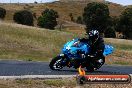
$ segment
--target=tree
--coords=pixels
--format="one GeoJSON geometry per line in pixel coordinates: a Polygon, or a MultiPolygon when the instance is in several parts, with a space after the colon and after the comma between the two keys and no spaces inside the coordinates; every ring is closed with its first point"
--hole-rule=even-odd
{"type": "Polygon", "coordinates": [[[0,7],[0,18],[3,19],[4,19],[6,14],[6,10],[5,9],[0,7]]]}
{"type": "Polygon", "coordinates": [[[36,1],[34,1],[34,4],[38,4],[38,2],[36,1]]]}
{"type": "Polygon", "coordinates": [[[57,24],[57,20],[56,20],[58,17],[58,13],[52,9],[45,9],[42,13],[42,17],[41,15],[38,19],[38,26],[49,29],[54,29],[54,28],[57,24]]]}
{"type": "Polygon", "coordinates": [[[110,27],[108,27],[106,31],[104,33],[106,38],[115,38],[116,36],[116,32],[114,28],[110,27]]]}
{"type": "Polygon", "coordinates": [[[106,28],[104,33],[105,37],[110,38],[115,38],[116,36],[116,30],[115,32],[117,25],[118,21],[118,17],[109,17],[108,22],[109,24],[107,26],[107,28],[106,28]]]}
{"type": "Polygon", "coordinates": [[[120,16],[119,23],[118,24],[118,28],[117,28],[119,32],[121,32],[127,37],[125,38],[130,38],[132,34],[132,8],[126,8],[122,13],[120,16]]]}
{"type": "Polygon", "coordinates": [[[80,24],[83,24],[83,18],[80,16],[78,16],[76,22],[80,24]]]}
{"type": "Polygon", "coordinates": [[[103,33],[107,27],[108,23],[109,15],[109,11],[108,6],[102,3],[98,3],[94,2],[92,3],[86,4],[88,5],[84,8],[83,19],[87,28],[86,27],[86,32],[90,31],[89,30],[89,29],[93,29],[94,28],[98,29],[98,31],[103,33]]]}
{"type": "Polygon", "coordinates": [[[110,17],[109,26],[113,27],[115,31],[118,31],[117,26],[118,28],[119,18],[120,17],[112,16],[114,17],[110,17]]]}
{"type": "Polygon", "coordinates": [[[22,24],[32,26],[33,24],[33,16],[31,12],[26,10],[22,10],[17,12],[16,12],[13,17],[13,20],[19,24],[22,24]]]}

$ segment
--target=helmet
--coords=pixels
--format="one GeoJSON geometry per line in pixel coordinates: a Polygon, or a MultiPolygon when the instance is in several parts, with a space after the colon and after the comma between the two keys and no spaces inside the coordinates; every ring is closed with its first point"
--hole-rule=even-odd
{"type": "Polygon", "coordinates": [[[96,30],[93,30],[89,31],[89,35],[88,33],[89,37],[89,40],[93,42],[91,43],[94,43],[98,40],[99,36],[99,32],[96,30]]]}

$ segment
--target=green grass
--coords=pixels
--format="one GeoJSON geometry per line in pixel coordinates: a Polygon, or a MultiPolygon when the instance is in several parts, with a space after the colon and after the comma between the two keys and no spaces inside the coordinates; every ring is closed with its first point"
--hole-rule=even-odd
{"type": "Polygon", "coordinates": [[[71,87],[76,86],[76,79],[74,78],[67,79],[69,78],[65,79],[39,79],[41,80],[37,79],[36,80],[32,79],[19,79],[15,80],[15,83],[18,85],[22,85],[22,84],[30,87],[34,85],[39,85],[52,86],[57,87],[70,86],[71,87]]]}
{"type": "Polygon", "coordinates": [[[132,45],[120,44],[116,44],[112,43],[114,44],[110,44],[113,45],[114,48],[118,50],[121,50],[132,51],[132,45]]]}
{"type": "Polygon", "coordinates": [[[106,38],[106,40],[105,38],[106,43],[110,44],[114,46],[114,50],[115,49],[113,54],[106,58],[106,63],[109,64],[125,65],[132,65],[132,58],[131,60],[132,56],[132,41],[131,40],[119,39],[106,38]],[[109,57],[110,58],[114,59],[111,61],[109,61],[109,57]]]}
{"type": "Polygon", "coordinates": [[[0,25],[0,59],[9,59],[26,60],[44,61],[50,60],[48,59],[51,58],[58,54],[60,52],[61,48],[65,42],[70,40],[76,36],[70,33],[63,32],[57,31],[50,31],[46,29],[39,29],[39,30],[35,28],[26,28],[8,25],[0,25]]]}
{"type": "Polygon", "coordinates": [[[101,84],[88,84],[90,83],[82,85],[77,84],[77,81],[73,78],[68,79],[70,78],[64,78],[66,79],[22,79],[12,80],[14,79],[10,80],[0,80],[0,88],[131,88],[132,84],[132,83],[126,84],[111,84],[107,83],[101,84]]]}
{"type": "Polygon", "coordinates": [[[67,80],[69,81],[62,79],[53,79],[55,80],[47,79],[49,80],[44,80],[43,83],[47,85],[58,86],[56,87],[61,87],[65,85],[68,86],[68,85],[71,86],[71,87],[76,85],[76,83],[75,79],[67,80]]]}
{"type": "Polygon", "coordinates": [[[44,80],[43,84],[44,83],[48,85],[59,86],[57,87],[62,86],[64,85],[64,82],[60,79],[61,80],[55,79],[53,80],[44,80]]]}
{"type": "Polygon", "coordinates": [[[113,62],[113,64],[122,65],[132,65],[132,62],[119,61],[117,62],[113,62]]]}
{"type": "Polygon", "coordinates": [[[115,48],[115,49],[120,50],[132,51],[132,41],[131,40],[117,39],[110,39],[112,38],[108,39],[110,38],[106,39],[108,38],[105,39],[106,43],[113,45],[115,48]]]}

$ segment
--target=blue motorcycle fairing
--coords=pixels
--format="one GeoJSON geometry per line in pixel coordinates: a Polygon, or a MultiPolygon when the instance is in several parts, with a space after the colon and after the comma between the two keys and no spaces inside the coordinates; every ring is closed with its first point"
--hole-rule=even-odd
{"type": "Polygon", "coordinates": [[[74,44],[78,42],[79,39],[74,39],[71,41],[67,42],[64,46],[62,50],[62,53],[66,55],[70,58],[81,58],[80,55],[77,54],[77,51],[81,51],[85,53],[85,55],[88,51],[89,47],[86,43],[79,42],[76,47],[75,45],[74,47],[74,44]]]}
{"type": "MultiPolygon", "coordinates": [[[[90,52],[90,47],[87,43],[79,42],[78,43],[79,39],[74,39],[71,41],[67,42],[64,46],[62,50],[62,54],[64,54],[68,56],[68,58],[72,58],[76,59],[81,58],[81,56],[77,54],[77,51],[85,52],[83,53],[85,54],[90,52]],[[76,43],[78,44],[75,44],[76,43]]],[[[113,46],[106,44],[105,43],[105,48],[103,54],[105,56],[106,56],[112,53],[114,50],[113,46]]]]}
{"type": "Polygon", "coordinates": [[[105,48],[103,54],[105,56],[112,54],[114,50],[114,47],[112,45],[106,44],[105,43],[105,48]]]}

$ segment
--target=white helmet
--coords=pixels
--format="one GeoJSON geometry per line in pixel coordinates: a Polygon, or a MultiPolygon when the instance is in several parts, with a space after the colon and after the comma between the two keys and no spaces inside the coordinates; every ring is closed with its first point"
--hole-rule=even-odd
{"type": "Polygon", "coordinates": [[[88,33],[89,37],[89,40],[93,41],[91,42],[96,42],[98,40],[99,36],[99,32],[96,30],[93,30],[89,31],[89,35],[88,33]]]}

